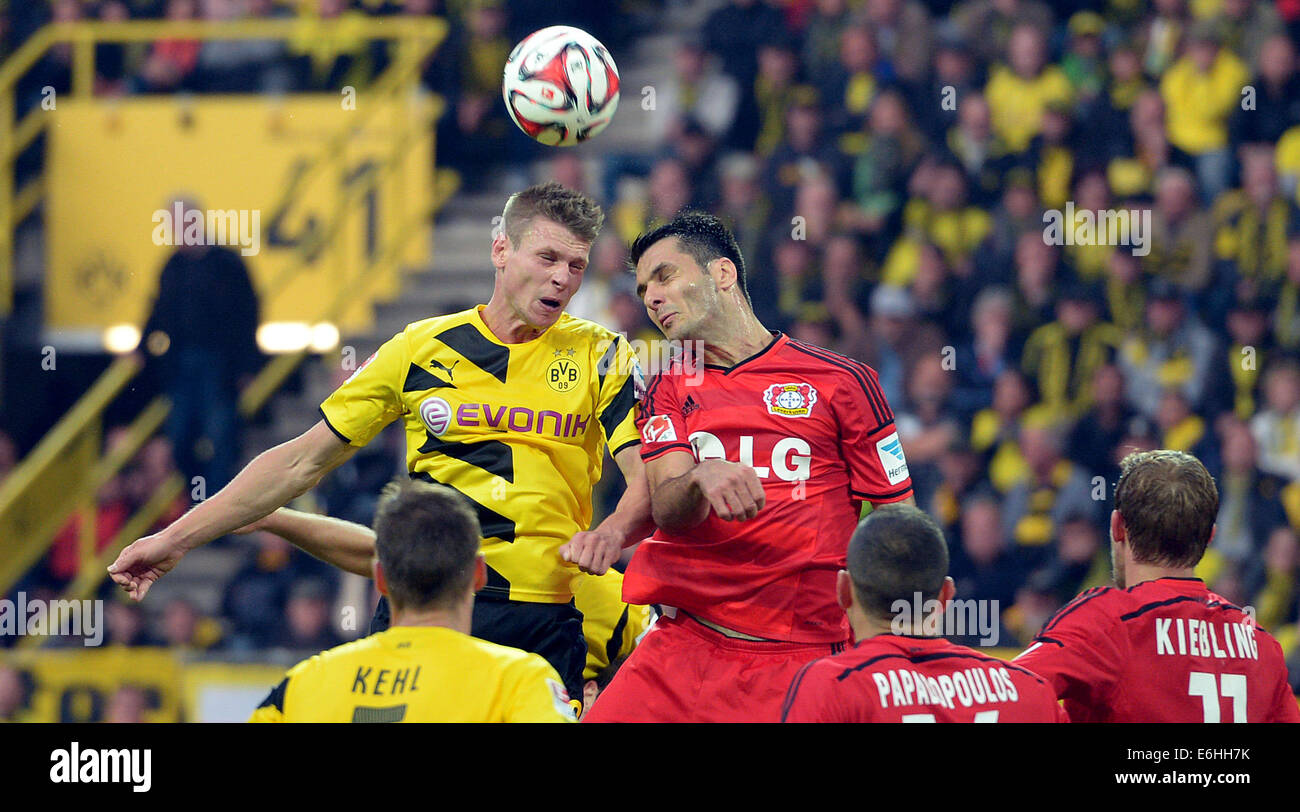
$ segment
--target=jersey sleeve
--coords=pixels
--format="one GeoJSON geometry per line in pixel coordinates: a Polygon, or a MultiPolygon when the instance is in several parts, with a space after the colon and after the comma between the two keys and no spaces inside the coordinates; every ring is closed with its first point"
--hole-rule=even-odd
{"type": "Polygon", "coordinates": [[[1085,595],[1068,604],[1050,620],[1028,648],[1015,658],[1014,662],[1040,675],[1050,683],[1058,698],[1065,701],[1067,710],[1074,704],[1081,708],[1098,708],[1106,705],[1116,687],[1119,664],[1124,661],[1119,642],[1126,638],[1110,618],[1090,604],[1096,598],[1085,595]]]}
{"type": "Polygon", "coordinates": [[[637,405],[644,393],[644,381],[637,357],[631,348],[630,343],[621,337],[615,336],[611,345],[606,348],[597,365],[600,387],[597,415],[611,454],[616,454],[625,448],[640,442],[637,424],[637,405]]]}
{"type": "Polygon", "coordinates": [[[505,722],[559,723],[576,722],[575,710],[555,669],[538,655],[530,654],[513,668],[512,690],[506,692],[508,704],[504,711],[505,722]]]}
{"type": "Polygon", "coordinates": [[[854,498],[874,504],[897,502],[912,494],[912,483],[905,455],[897,433],[893,413],[878,382],[875,372],[868,367],[858,364],[837,391],[838,401],[836,411],[839,423],[841,447],[848,466],[851,492],[854,498]]]}
{"type": "Polygon", "coordinates": [[[321,404],[320,411],[329,428],[342,440],[354,446],[364,446],[386,426],[402,415],[404,409],[401,397],[403,385],[411,363],[409,347],[405,334],[399,333],[385,343],[321,404]]]}
{"type": "Polygon", "coordinates": [[[642,460],[648,462],[674,450],[683,451],[693,454],[679,400],[676,385],[677,376],[670,371],[658,373],[648,384],[638,420],[638,428],[640,432],[642,460]]]}
{"type": "Polygon", "coordinates": [[[289,678],[285,677],[268,695],[255,710],[248,721],[252,723],[279,723],[284,722],[284,698],[287,690],[289,678]]]}

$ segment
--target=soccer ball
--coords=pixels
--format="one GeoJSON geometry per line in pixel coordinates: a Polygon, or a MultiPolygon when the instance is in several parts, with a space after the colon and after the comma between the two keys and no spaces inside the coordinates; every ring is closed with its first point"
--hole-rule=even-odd
{"type": "Polygon", "coordinates": [[[553,146],[572,146],[597,135],[610,123],[618,105],[620,84],[617,68],[607,49],[586,31],[569,26],[552,26],[533,33],[516,45],[504,66],[503,95],[509,116],[523,132],[541,143],[553,146]]]}

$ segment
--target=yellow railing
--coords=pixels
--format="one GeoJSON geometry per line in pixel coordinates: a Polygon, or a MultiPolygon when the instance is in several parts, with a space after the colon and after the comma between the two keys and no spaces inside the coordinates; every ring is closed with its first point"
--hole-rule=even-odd
{"type": "MultiPolygon", "coordinates": [[[[178,475],[168,480],[100,553],[95,552],[94,501],[96,492],[116,474],[164,423],[171,403],[158,397],[132,422],[120,444],[101,458],[103,412],[141,368],[138,361],[129,355],[117,360],[0,486],[0,594],[4,594],[48,549],[58,531],[74,515],[81,515],[81,573],[66,589],[64,599],[86,598],[103,579],[105,566],[126,545],[148,529],[185,488],[178,475]]],[[[219,39],[286,39],[303,34],[305,24],[327,36],[333,23],[316,20],[262,20],[221,23],[146,21],[122,23],[89,22],[46,26],[20,47],[0,69],[0,315],[11,306],[13,229],[42,202],[45,179],[37,178],[14,193],[13,160],[39,136],[47,120],[38,109],[13,122],[16,83],[55,43],[73,44],[73,94],[89,98],[93,82],[95,44],[145,42],[164,38],[219,39]]],[[[447,25],[439,19],[377,18],[350,22],[348,33],[397,43],[391,64],[368,88],[373,98],[415,92],[421,67],[446,35],[447,25]]],[[[434,189],[429,208],[410,213],[372,259],[357,267],[318,320],[334,321],[400,260],[403,252],[455,190],[454,176],[440,173],[429,181],[434,189]]],[[[349,207],[388,176],[399,171],[406,152],[419,142],[412,123],[393,122],[407,131],[367,182],[354,185],[320,234],[325,245],[337,238],[349,207]]],[[[260,409],[308,354],[304,351],[273,358],[241,395],[239,409],[247,417],[260,409]]],[[[338,129],[306,171],[308,177],[339,165],[350,136],[366,125],[365,114],[357,126],[338,129]]],[[[272,296],[309,263],[306,259],[272,279],[263,296],[272,296]]],[[[430,122],[442,113],[440,99],[429,110],[430,122]]]]}

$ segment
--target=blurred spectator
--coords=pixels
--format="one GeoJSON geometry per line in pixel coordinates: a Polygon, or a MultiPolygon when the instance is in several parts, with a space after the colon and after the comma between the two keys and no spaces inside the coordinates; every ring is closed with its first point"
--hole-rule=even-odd
{"type": "Polygon", "coordinates": [[[1218,26],[1209,21],[1200,21],[1190,29],[1185,53],[1162,77],[1160,87],[1167,109],[1168,138],[1173,145],[1195,157],[1197,176],[1202,190],[1209,200],[1217,197],[1227,186],[1231,176],[1232,156],[1228,144],[1228,120],[1241,103],[1240,90],[1250,77],[1246,65],[1228,49],[1221,47],[1222,35],[1218,26]]]}
{"type": "Polygon", "coordinates": [[[1022,356],[1022,369],[1038,389],[1041,403],[1061,417],[1075,419],[1091,405],[1093,377],[1097,369],[1113,360],[1122,339],[1122,333],[1111,324],[1100,321],[1097,305],[1098,291],[1089,286],[1074,284],[1063,288],[1056,305],[1056,319],[1035,329],[1026,342],[1022,356]]]}
{"type": "Polygon", "coordinates": [[[304,579],[337,578],[337,570],[295,549],[288,541],[269,533],[257,531],[247,536],[252,545],[246,547],[244,563],[231,579],[223,599],[222,616],[228,619],[231,633],[225,640],[226,646],[239,650],[268,647],[276,644],[283,634],[285,609],[295,582],[304,579]]]}
{"type": "MultiPolygon", "coordinates": [[[[143,347],[158,358],[163,388],[172,401],[167,430],[176,460],[190,487],[195,487],[194,477],[203,476],[205,494],[215,494],[233,475],[239,451],[238,391],[260,367],[261,357],[255,338],[258,325],[258,301],[246,264],[238,252],[221,245],[183,245],[177,247],[160,272],[157,295],[143,330],[143,347]]],[[[181,202],[188,218],[193,211],[203,218],[204,212],[195,202],[181,202]]]]}
{"type": "Polygon", "coordinates": [[[779,12],[762,0],[731,0],[727,4],[711,12],[702,27],[704,46],[709,52],[719,58],[723,72],[733,79],[740,91],[739,102],[728,145],[745,150],[753,148],[760,126],[759,111],[755,96],[755,81],[758,74],[758,49],[755,45],[763,42],[775,32],[784,31],[784,26],[779,12]]]}
{"type": "Polygon", "coordinates": [[[883,257],[890,244],[886,238],[900,212],[906,179],[923,154],[926,146],[924,139],[911,122],[902,96],[893,91],[882,91],[873,102],[869,115],[866,136],[855,155],[851,172],[851,189],[852,205],[845,208],[840,217],[847,227],[868,238],[872,256],[883,257]]]}
{"type": "MultiPolygon", "coordinates": [[[[360,87],[373,76],[377,46],[366,39],[358,28],[365,18],[364,12],[349,7],[349,0],[305,0],[299,7],[299,27],[288,48],[289,54],[296,59],[300,85],[306,89],[337,92],[344,86],[360,87]]],[[[504,65],[506,51],[498,65],[504,65]]]]}
{"type": "Polygon", "coordinates": [[[907,449],[909,468],[919,504],[928,501],[940,478],[938,462],[942,455],[958,439],[960,429],[950,402],[954,377],[938,354],[916,357],[906,376],[907,398],[901,402],[895,418],[899,437],[907,449]]]}
{"type": "MultiPolygon", "coordinates": [[[[591,320],[603,325],[612,324],[611,302],[616,290],[627,290],[630,284],[634,289],[635,284],[627,270],[627,249],[625,244],[613,233],[605,233],[598,237],[591,250],[589,264],[585,272],[582,285],[569,302],[567,311],[572,315],[591,320]]],[[[751,255],[743,254],[747,260],[751,255]]]]}
{"type": "Polygon", "coordinates": [[[769,157],[784,137],[786,111],[801,92],[797,83],[799,67],[793,43],[787,38],[770,36],[760,43],[758,50],[758,70],[753,87],[753,97],[758,115],[757,127],[752,150],[760,157],[769,157]]]}
{"type": "Polygon", "coordinates": [[[1202,565],[1215,569],[1227,565],[1239,570],[1258,555],[1268,535],[1275,527],[1286,524],[1286,518],[1279,500],[1284,481],[1260,471],[1258,464],[1258,451],[1255,439],[1247,425],[1235,418],[1222,421],[1221,453],[1222,469],[1217,475],[1220,494],[1219,512],[1216,521],[1216,531],[1207,555],[1210,560],[1202,565]]]}
{"type": "Polygon", "coordinates": [[[126,602],[122,599],[105,600],[104,622],[107,632],[105,636],[105,645],[133,647],[160,645],[159,642],[148,633],[142,608],[138,604],[126,602]]]}
{"type": "Polygon", "coordinates": [[[1280,357],[1264,369],[1263,381],[1264,407],[1250,420],[1250,427],[1259,451],[1258,467],[1262,472],[1280,477],[1289,482],[1300,480],[1300,364],[1292,357],[1280,357]]]}
{"type": "Polygon", "coordinates": [[[811,77],[821,98],[831,109],[830,130],[835,135],[861,129],[866,122],[870,107],[880,86],[891,79],[888,66],[880,62],[872,29],[864,25],[850,25],[839,33],[838,60],[826,69],[811,77]]]}
{"type": "Polygon", "coordinates": [[[954,7],[949,19],[971,45],[982,62],[989,64],[1000,58],[1005,54],[1015,28],[1022,23],[1030,24],[1041,30],[1050,30],[1053,25],[1053,14],[1048,5],[1034,0],[964,0],[954,7]]]}
{"type": "Polygon", "coordinates": [[[959,537],[961,546],[951,552],[950,576],[956,581],[957,593],[967,600],[996,600],[1003,606],[1009,606],[1015,601],[1015,593],[1025,574],[1020,563],[1012,553],[1005,534],[1002,510],[996,498],[986,493],[978,493],[966,499],[962,506],[959,537]]]}
{"type": "MultiPolygon", "coordinates": [[[[203,43],[198,58],[199,83],[206,92],[285,94],[293,89],[294,79],[283,42],[272,39],[262,40],[249,39],[245,40],[208,40],[203,43]]],[[[215,20],[287,18],[290,14],[287,10],[274,4],[273,0],[204,0],[205,19],[215,20]]]]}
{"type": "Polygon", "coordinates": [[[792,97],[786,116],[785,136],[776,146],[767,160],[763,175],[763,183],[772,207],[771,217],[775,220],[785,222],[793,215],[802,213],[794,210],[796,190],[802,181],[814,174],[825,174],[834,179],[844,175],[840,154],[823,134],[823,119],[816,92],[811,87],[801,86],[792,97]]]}
{"type": "Polygon", "coordinates": [[[1124,438],[1133,413],[1124,400],[1124,378],[1115,363],[1105,363],[1094,370],[1091,381],[1092,403],[1071,429],[1067,447],[1070,458],[1079,462],[1091,476],[1102,476],[1108,482],[1117,482],[1119,470],[1111,458],[1112,451],[1124,438]]]}
{"type": "Polygon", "coordinates": [[[957,411],[967,417],[992,405],[994,384],[1000,374],[1014,364],[1011,345],[1012,297],[1008,289],[998,286],[986,288],[975,298],[970,314],[973,335],[966,341],[956,347],[954,361],[957,383],[953,404],[957,411]]]}
{"type": "Polygon", "coordinates": [[[748,269],[767,266],[764,243],[771,212],[771,203],[766,191],[759,181],[759,163],[751,154],[733,153],[719,161],[720,194],[721,198],[716,214],[727,223],[735,237],[748,269]]]}
{"type": "Polygon", "coordinates": [[[929,60],[933,50],[934,32],[930,17],[924,5],[917,0],[866,0],[866,21],[874,32],[877,44],[882,55],[892,66],[893,70],[903,80],[914,83],[922,80],[928,71],[929,60]]]}
{"type": "Polygon", "coordinates": [[[1218,383],[1209,394],[1208,407],[1212,413],[1231,411],[1238,419],[1247,420],[1256,413],[1259,385],[1259,370],[1270,363],[1274,351],[1269,331],[1270,303],[1261,297],[1253,297],[1236,302],[1229,311],[1226,319],[1227,341],[1213,372],[1218,383]]]}
{"type": "Polygon", "coordinates": [[[331,595],[328,587],[323,581],[315,579],[304,579],[295,582],[291,590],[285,612],[285,624],[280,630],[277,645],[294,650],[313,651],[323,651],[341,644],[343,640],[337,636],[329,620],[331,595]]]}
{"type": "Polygon", "coordinates": [[[30,677],[15,667],[0,664],[0,722],[21,722],[29,719],[32,688],[30,677]]]}
{"type": "Polygon", "coordinates": [[[1143,415],[1155,419],[1161,392],[1167,387],[1178,387],[1194,409],[1202,407],[1217,349],[1217,342],[1213,333],[1194,315],[1187,313],[1182,297],[1171,284],[1163,280],[1155,280],[1150,286],[1145,311],[1145,322],[1142,329],[1128,334],[1121,348],[1121,366],[1126,378],[1126,392],[1130,404],[1143,415]]]}
{"type": "Polygon", "coordinates": [[[908,285],[918,269],[922,244],[929,242],[934,244],[941,250],[946,263],[955,268],[972,265],[974,251],[991,231],[992,220],[987,211],[967,203],[965,175],[960,167],[951,163],[940,163],[926,170],[919,169],[916,174],[925,176],[924,182],[914,176],[914,197],[906,204],[903,214],[904,233],[891,249],[882,269],[882,281],[891,284],[908,285]]]}
{"type": "Polygon", "coordinates": [[[145,689],[139,686],[127,684],[119,687],[111,694],[106,704],[103,721],[112,724],[137,724],[147,721],[145,716],[149,709],[149,699],[145,689]]]}
{"type": "Polygon", "coordinates": [[[1223,43],[1250,64],[1255,64],[1261,57],[1269,38],[1281,33],[1283,29],[1281,19],[1274,4],[1257,2],[1253,0],[1222,0],[1220,22],[1223,29],[1223,43]]]}
{"type": "Polygon", "coordinates": [[[1215,255],[1223,264],[1221,285],[1239,295],[1259,292],[1279,283],[1286,272],[1289,248],[1288,240],[1300,233],[1300,213],[1295,202],[1284,198],[1279,189],[1272,150],[1265,148],[1244,151],[1242,155],[1242,187],[1225,194],[1215,202],[1215,255]],[[1238,281],[1245,281],[1250,287],[1243,290],[1238,281]]]}
{"type": "Polygon", "coordinates": [[[993,67],[985,92],[992,112],[993,129],[1012,152],[1022,152],[1041,130],[1043,113],[1052,103],[1069,104],[1072,100],[1072,90],[1068,79],[1058,67],[1047,64],[1046,42],[1043,31],[1028,22],[1015,26],[1007,47],[1007,63],[993,67]]]}
{"type": "Polygon", "coordinates": [[[1041,232],[1024,232],[1017,241],[1014,258],[1015,279],[1013,321],[1013,340],[1020,346],[1038,326],[1051,321],[1054,314],[1058,286],[1059,253],[1057,248],[1045,242],[1041,232]]]}
{"type": "Polygon", "coordinates": [[[1198,204],[1194,179],[1191,173],[1181,167],[1170,167],[1161,171],[1155,180],[1155,199],[1151,217],[1150,254],[1144,258],[1143,265],[1149,273],[1170,280],[1185,293],[1197,294],[1207,286],[1211,279],[1212,242],[1213,230],[1211,218],[1198,204]]]}
{"type": "MultiPolygon", "coordinates": [[[[198,40],[188,39],[162,39],[154,42],[139,72],[138,79],[138,88],[141,92],[168,93],[184,90],[196,90],[196,71],[202,43],[198,40]]],[[[198,19],[198,0],[166,0],[164,18],[170,21],[192,21],[198,19]]]]}
{"type": "Polygon", "coordinates": [[[1093,498],[1093,486],[1085,471],[1065,456],[1065,435],[1060,426],[1045,415],[1022,424],[1019,439],[1020,448],[1028,469],[1028,479],[1015,486],[1007,493],[1003,508],[1003,524],[1005,532],[1017,547],[1017,556],[1030,570],[1046,562],[1049,544],[1056,538],[1060,528],[1068,518],[1082,516],[1092,522],[1100,521],[1101,503],[1093,498]]]}
{"type": "Polygon", "coordinates": [[[1004,494],[1029,477],[1028,467],[1020,448],[1019,439],[1023,418],[1032,401],[1032,390],[1024,377],[1015,367],[1006,367],[996,376],[991,406],[975,413],[971,419],[971,444],[973,449],[981,454],[991,483],[1000,493],[1004,494]]]}
{"type": "MultiPolygon", "coordinates": [[[[804,43],[800,57],[811,82],[820,87],[824,79],[835,70],[841,59],[843,34],[850,25],[851,16],[847,0],[815,0],[812,11],[804,32],[804,43]]],[[[834,103],[830,97],[826,97],[828,103],[834,103]]]]}
{"type": "Polygon", "coordinates": [[[1066,52],[1061,61],[1061,69],[1072,85],[1074,98],[1079,105],[1089,103],[1102,92],[1106,76],[1106,71],[1102,41],[1105,25],[1104,19],[1094,11],[1078,11],[1070,17],[1067,27],[1068,41],[1066,52]]]}
{"type": "MultiPolygon", "coordinates": [[[[940,36],[929,81],[912,88],[912,105],[929,139],[941,143],[946,135],[957,123],[967,106],[977,97],[983,99],[981,73],[966,39],[950,34],[940,36]]],[[[982,114],[987,132],[992,133],[986,104],[982,114]]],[[[985,184],[980,184],[982,191],[990,188],[985,184]]]]}
{"type": "Polygon", "coordinates": [[[219,623],[210,618],[203,617],[191,601],[183,597],[177,597],[170,600],[163,610],[161,639],[171,648],[190,652],[200,652],[211,648],[218,644],[222,633],[219,623]]]}
{"type": "Polygon", "coordinates": [[[1256,96],[1251,106],[1242,105],[1233,113],[1230,123],[1231,142],[1236,145],[1257,144],[1270,145],[1278,141],[1289,128],[1300,123],[1300,77],[1297,73],[1295,45],[1284,35],[1273,35],[1263,42],[1259,56],[1257,70],[1252,83],[1256,96]]]}
{"type": "Polygon", "coordinates": [[[448,56],[456,66],[450,69],[459,84],[449,92],[449,111],[439,120],[438,145],[440,157],[462,174],[463,186],[481,185],[489,168],[502,162],[513,163],[534,154],[534,142],[516,130],[509,118],[501,97],[502,68],[514,44],[505,35],[507,23],[507,10],[495,2],[473,3],[468,10],[463,38],[448,44],[453,50],[448,56]]]}
{"type": "Polygon", "coordinates": [[[1143,66],[1148,76],[1157,77],[1165,73],[1174,62],[1179,44],[1183,39],[1191,20],[1188,10],[1186,0],[1152,0],[1155,14],[1142,25],[1139,35],[1144,44],[1143,57],[1143,66]]]}
{"type": "Polygon", "coordinates": [[[736,79],[713,66],[711,57],[699,39],[688,36],[679,43],[673,57],[674,76],[657,87],[654,114],[648,117],[649,127],[656,141],[666,141],[683,128],[688,119],[695,121],[717,141],[724,141],[728,136],[735,117],[741,94],[736,79]]]}

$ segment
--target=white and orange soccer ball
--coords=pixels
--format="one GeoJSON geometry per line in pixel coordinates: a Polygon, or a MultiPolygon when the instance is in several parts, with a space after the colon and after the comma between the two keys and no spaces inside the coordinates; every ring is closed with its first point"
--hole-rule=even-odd
{"type": "Polygon", "coordinates": [[[618,106],[620,87],[618,70],[608,50],[595,38],[583,30],[569,26],[552,26],[533,33],[516,45],[505,64],[503,82],[503,96],[509,116],[523,132],[541,143],[553,146],[572,146],[597,135],[608,126],[618,106]]]}

